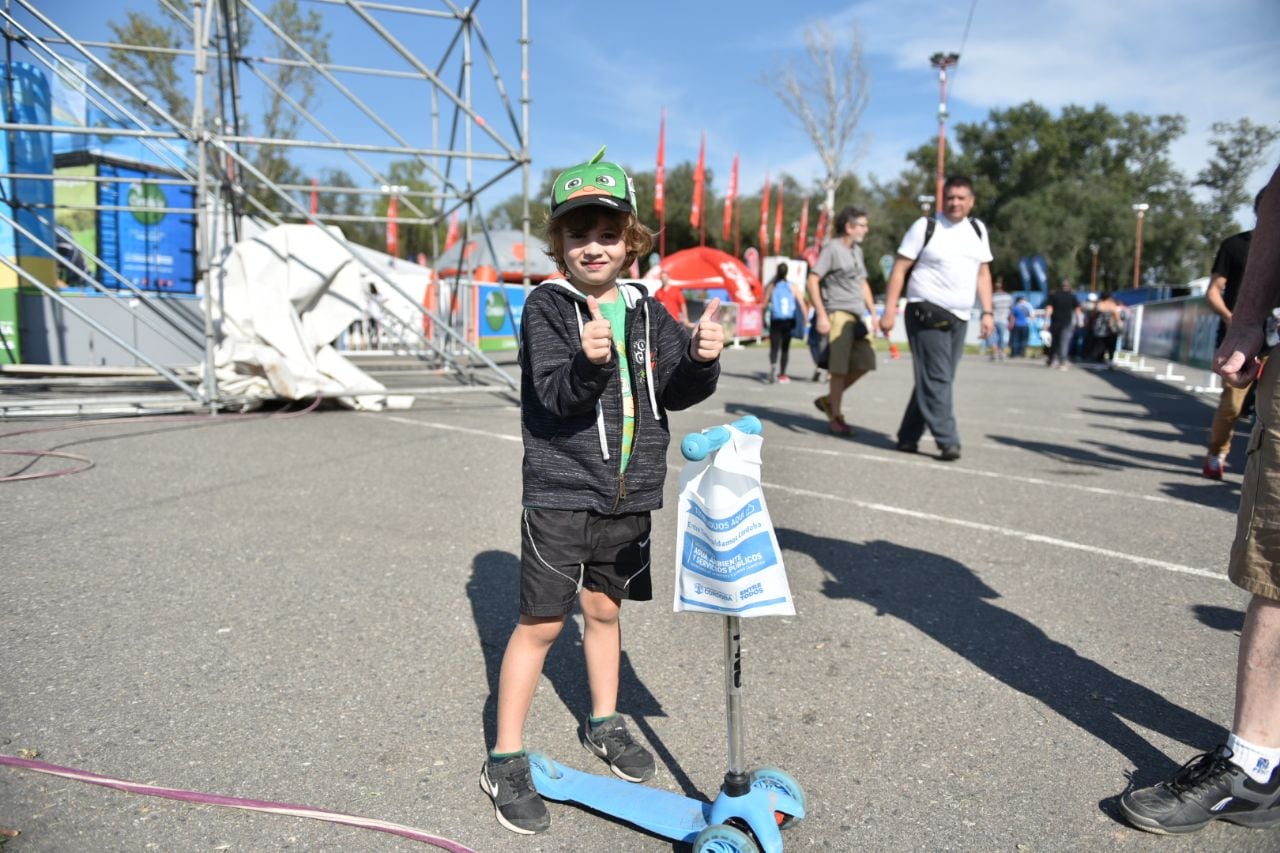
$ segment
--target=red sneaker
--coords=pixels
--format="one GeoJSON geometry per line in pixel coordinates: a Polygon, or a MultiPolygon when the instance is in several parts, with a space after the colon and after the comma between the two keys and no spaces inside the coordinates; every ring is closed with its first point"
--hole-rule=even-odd
{"type": "Polygon", "coordinates": [[[777,381],[782,384],[790,383],[790,378],[785,374],[781,374],[777,377],[777,381]]]}
{"type": "Polygon", "coordinates": [[[1202,475],[1207,478],[1215,480],[1221,480],[1223,475],[1223,461],[1221,457],[1210,455],[1205,460],[1202,470],[1202,475]]]}
{"type": "Polygon", "coordinates": [[[850,436],[853,432],[852,428],[847,423],[843,415],[837,415],[829,424],[830,430],[833,434],[843,436],[850,436]]]}

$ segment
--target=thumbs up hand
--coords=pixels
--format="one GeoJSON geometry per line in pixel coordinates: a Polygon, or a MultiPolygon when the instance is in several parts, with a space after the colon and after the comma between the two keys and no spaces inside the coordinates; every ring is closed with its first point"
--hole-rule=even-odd
{"type": "Polygon", "coordinates": [[[723,348],[724,338],[724,329],[719,320],[720,298],[714,298],[706,306],[705,310],[693,329],[690,347],[691,356],[695,361],[706,362],[717,360],[723,348]]]}
{"type": "Polygon", "coordinates": [[[603,316],[600,310],[598,301],[592,296],[587,296],[587,306],[591,320],[583,325],[581,335],[582,351],[593,364],[602,365],[610,361],[612,350],[613,335],[611,324],[603,316]]]}

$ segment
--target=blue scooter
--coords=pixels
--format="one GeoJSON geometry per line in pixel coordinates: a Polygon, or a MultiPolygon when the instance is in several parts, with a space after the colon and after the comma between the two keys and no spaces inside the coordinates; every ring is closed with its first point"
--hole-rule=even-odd
{"type": "MultiPolygon", "coordinates": [[[[774,768],[744,769],[745,737],[743,728],[740,622],[738,615],[724,616],[725,681],[728,730],[728,768],[718,796],[711,804],[670,792],[568,768],[540,753],[529,754],[534,784],[541,797],[557,801],[574,802],[672,840],[691,843],[695,853],[780,853],[783,848],[781,832],[805,817],[805,796],[799,784],[784,771],[774,768]]],[[[726,427],[720,426],[686,436],[681,443],[682,454],[690,461],[699,461],[725,444],[731,435],[726,427]]],[[[743,433],[761,434],[760,420],[749,416],[731,424],[743,433]]]]}

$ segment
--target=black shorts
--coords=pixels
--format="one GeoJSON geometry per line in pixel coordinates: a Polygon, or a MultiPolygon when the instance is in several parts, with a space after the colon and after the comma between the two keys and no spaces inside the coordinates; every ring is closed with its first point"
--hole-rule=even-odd
{"type": "Polygon", "coordinates": [[[614,598],[642,601],[652,599],[652,584],[650,572],[650,541],[651,521],[649,512],[614,515],[602,515],[587,511],[526,508],[522,515],[522,541],[520,613],[532,617],[562,616],[571,612],[580,591],[586,589],[604,593],[614,598]]]}

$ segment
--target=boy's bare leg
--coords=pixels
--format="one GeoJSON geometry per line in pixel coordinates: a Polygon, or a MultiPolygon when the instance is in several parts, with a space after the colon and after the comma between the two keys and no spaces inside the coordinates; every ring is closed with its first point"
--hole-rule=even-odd
{"type": "Polygon", "coordinates": [[[1237,694],[1233,732],[1240,738],[1253,744],[1270,748],[1280,747],[1280,602],[1253,594],[1247,610],[1240,641],[1237,675],[1237,694]]]}
{"type": "Polygon", "coordinates": [[[609,716],[616,712],[621,652],[620,600],[602,592],[583,589],[580,599],[584,620],[584,652],[592,703],[592,717],[599,718],[609,716]]]}
{"type": "Polygon", "coordinates": [[[508,642],[501,667],[498,691],[497,732],[494,753],[514,753],[523,749],[523,729],[542,670],[547,652],[563,628],[566,616],[546,617],[530,617],[522,614],[508,642]]]}

